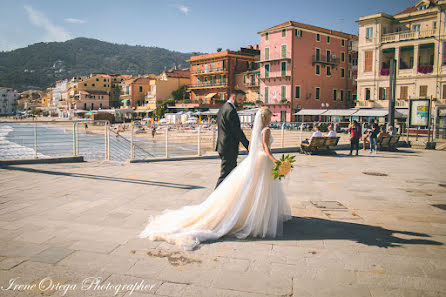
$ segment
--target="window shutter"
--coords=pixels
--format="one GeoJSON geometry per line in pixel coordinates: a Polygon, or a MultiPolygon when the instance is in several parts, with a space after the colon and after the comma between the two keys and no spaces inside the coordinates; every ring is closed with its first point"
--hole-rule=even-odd
{"type": "Polygon", "coordinates": [[[420,86],[420,97],[426,97],[427,95],[427,86],[420,86]]]}
{"type": "Polygon", "coordinates": [[[364,72],[370,72],[372,71],[373,55],[373,51],[365,51],[365,55],[364,68],[364,72]]]}

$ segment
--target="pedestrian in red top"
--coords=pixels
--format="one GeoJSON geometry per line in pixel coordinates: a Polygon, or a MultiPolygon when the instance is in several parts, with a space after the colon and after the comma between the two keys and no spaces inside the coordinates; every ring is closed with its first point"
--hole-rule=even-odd
{"type": "Polygon", "coordinates": [[[358,155],[359,149],[359,141],[361,137],[361,128],[357,122],[358,121],[353,121],[350,126],[348,130],[348,131],[350,134],[350,142],[351,146],[350,147],[350,151],[349,155],[353,155],[352,154],[354,147],[356,147],[356,155],[358,155]]]}

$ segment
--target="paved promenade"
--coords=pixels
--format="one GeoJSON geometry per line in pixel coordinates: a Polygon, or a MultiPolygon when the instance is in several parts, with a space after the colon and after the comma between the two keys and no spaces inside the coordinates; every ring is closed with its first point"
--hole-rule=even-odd
{"type": "Polygon", "coordinates": [[[362,151],[360,157],[347,157],[343,151],[335,157],[297,155],[296,167],[284,183],[294,218],[286,224],[283,238],[238,240],[226,237],[216,242],[204,243],[196,251],[185,252],[165,243],[136,238],[149,217],[165,209],[200,203],[212,192],[219,174],[219,160],[204,160],[133,164],[109,162],[94,162],[71,164],[18,165],[0,168],[0,288],[0,296],[200,296],[225,297],[246,296],[250,297],[281,296],[360,296],[375,297],[398,296],[446,296],[446,152],[402,149],[398,152],[381,152],[374,156],[362,151]],[[5,291],[13,281],[16,287],[5,291]]]}

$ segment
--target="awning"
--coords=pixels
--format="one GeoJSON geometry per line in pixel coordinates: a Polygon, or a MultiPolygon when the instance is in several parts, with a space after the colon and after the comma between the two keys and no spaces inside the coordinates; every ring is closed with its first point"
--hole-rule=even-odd
{"type": "Polygon", "coordinates": [[[218,93],[210,93],[206,95],[205,94],[205,98],[209,100],[217,94],[218,93]]]}
{"type": "Polygon", "coordinates": [[[398,118],[407,118],[409,113],[409,110],[406,108],[402,109],[396,109],[395,112],[395,117],[398,118]],[[397,114],[398,112],[398,116],[397,114]]]}
{"type": "Polygon", "coordinates": [[[146,113],[151,112],[154,110],[152,109],[136,109],[138,110],[134,110],[133,112],[138,113],[146,113]]]}
{"type": "Polygon", "coordinates": [[[294,114],[296,115],[321,115],[327,111],[327,109],[303,109],[296,113],[294,114]]]}
{"type": "Polygon", "coordinates": [[[251,115],[256,114],[259,109],[260,108],[253,108],[255,109],[250,109],[242,110],[238,112],[238,115],[251,115]]]}
{"type": "Polygon", "coordinates": [[[414,51],[414,47],[413,46],[410,46],[406,47],[402,47],[400,48],[400,52],[413,51],[414,51]]]}
{"type": "Polygon", "coordinates": [[[435,49],[435,45],[432,43],[428,44],[423,44],[419,45],[419,49],[435,49]]]}
{"type": "MultiPolygon", "coordinates": [[[[384,109],[373,108],[369,109],[360,109],[352,116],[369,117],[384,117],[388,115],[388,109],[384,109]]],[[[395,117],[398,118],[402,118],[405,116],[401,113],[396,109],[395,110],[395,117]]]]}
{"type": "Polygon", "coordinates": [[[330,109],[332,110],[328,110],[322,115],[327,116],[350,116],[357,112],[359,110],[355,109],[330,109]]]}
{"type": "Polygon", "coordinates": [[[383,49],[382,52],[385,53],[395,53],[395,48],[385,48],[387,49],[383,49]]]}

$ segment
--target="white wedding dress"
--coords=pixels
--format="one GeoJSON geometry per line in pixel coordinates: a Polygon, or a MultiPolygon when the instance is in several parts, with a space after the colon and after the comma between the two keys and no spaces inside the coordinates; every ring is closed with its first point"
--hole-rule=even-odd
{"type": "MultiPolygon", "coordinates": [[[[183,207],[177,210],[164,210],[161,215],[149,218],[149,222],[143,231],[139,234],[139,238],[148,238],[152,240],[163,240],[181,247],[186,250],[192,250],[203,241],[214,240],[226,235],[242,239],[249,236],[256,237],[275,237],[283,234],[283,222],[291,218],[291,210],[283,191],[281,181],[273,179],[272,172],[274,164],[267,156],[262,145],[262,135],[266,129],[262,129],[261,115],[259,111],[255,118],[248,157],[239,164],[211,194],[201,204],[183,207]]],[[[269,143],[271,147],[272,135],[269,143]]]]}

